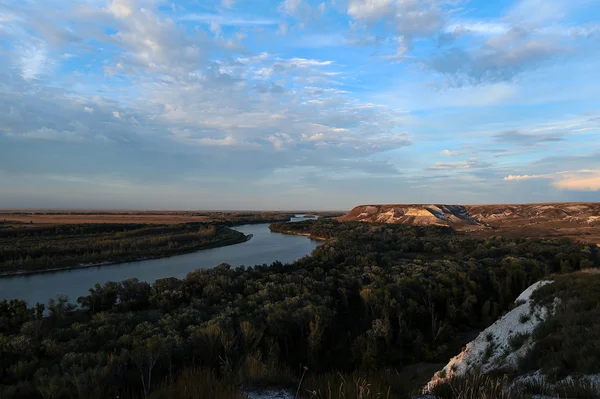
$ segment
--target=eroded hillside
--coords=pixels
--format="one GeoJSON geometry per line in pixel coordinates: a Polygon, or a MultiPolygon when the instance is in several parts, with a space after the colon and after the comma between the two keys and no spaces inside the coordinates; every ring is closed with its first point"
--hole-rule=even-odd
{"type": "Polygon", "coordinates": [[[338,220],[420,225],[445,225],[461,231],[470,231],[479,236],[501,235],[540,237],[566,237],[593,243],[600,243],[600,203],[540,203],[534,204],[461,205],[423,204],[362,205],[356,207],[338,220]]]}

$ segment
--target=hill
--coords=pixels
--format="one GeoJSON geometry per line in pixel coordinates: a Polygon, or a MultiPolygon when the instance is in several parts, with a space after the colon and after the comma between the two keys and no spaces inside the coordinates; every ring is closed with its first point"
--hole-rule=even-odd
{"type": "Polygon", "coordinates": [[[448,226],[460,231],[469,231],[481,237],[496,235],[539,237],[564,237],[590,243],[600,243],[600,203],[539,203],[533,204],[458,205],[430,204],[408,204],[362,205],[356,207],[338,220],[417,225],[439,225],[448,226]]]}

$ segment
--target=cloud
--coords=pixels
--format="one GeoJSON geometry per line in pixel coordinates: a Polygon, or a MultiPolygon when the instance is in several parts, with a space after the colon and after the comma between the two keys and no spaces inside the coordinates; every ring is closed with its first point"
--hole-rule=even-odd
{"type": "Polygon", "coordinates": [[[569,52],[568,47],[553,39],[536,36],[529,32],[516,27],[509,31],[489,38],[478,47],[467,49],[460,47],[455,47],[444,50],[432,58],[424,61],[427,66],[448,78],[451,85],[460,86],[466,84],[492,83],[512,80],[513,78],[527,70],[533,69],[542,65],[546,62],[569,52]]]}
{"type": "Polygon", "coordinates": [[[582,6],[582,2],[575,6],[554,1],[524,0],[517,1],[500,19],[460,19],[465,10],[459,8],[459,2],[440,0],[426,2],[414,0],[348,0],[347,12],[359,25],[356,31],[362,33],[363,39],[372,36],[372,32],[382,35],[393,50],[392,54],[382,57],[385,61],[417,63],[438,74],[444,86],[455,87],[513,81],[518,76],[583,52],[586,47],[583,41],[594,37],[594,28],[573,27],[568,18],[572,12],[582,6]],[[435,45],[431,52],[414,51],[414,44],[417,39],[431,40],[435,45]]]}
{"type": "Polygon", "coordinates": [[[440,152],[442,153],[439,154],[449,157],[451,157],[460,155],[459,152],[453,151],[451,151],[447,149],[444,150],[440,152]]]}
{"type": "Polygon", "coordinates": [[[284,14],[292,17],[301,21],[302,25],[303,25],[319,17],[322,12],[313,9],[310,4],[309,4],[303,0],[283,0],[279,7],[280,12],[284,14]]]}
{"type": "MultiPolygon", "coordinates": [[[[577,187],[592,191],[596,174],[581,172],[597,164],[597,159],[556,156],[598,150],[596,111],[585,114],[585,123],[572,117],[594,98],[595,80],[583,80],[597,69],[591,39],[583,56],[580,47],[596,29],[570,18],[568,6],[559,19],[549,16],[528,20],[520,13],[495,14],[483,20],[454,0],[349,0],[345,2],[283,1],[276,11],[251,2],[224,3],[220,1],[169,7],[161,0],[126,0],[71,3],[59,0],[51,4],[26,2],[11,3],[10,16],[0,15],[0,89],[0,167],[12,182],[24,178],[30,188],[46,184],[45,176],[72,176],[76,166],[76,178],[53,179],[72,188],[102,173],[131,187],[163,187],[174,192],[190,192],[190,205],[208,193],[246,199],[257,183],[270,188],[269,198],[286,198],[282,191],[293,191],[292,203],[305,205],[310,193],[331,197],[328,204],[357,200],[350,194],[358,190],[370,199],[389,202],[409,194],[412,201],[480,200],[567,199],[577,187]],[[434,163],[424,156],[438,145],[442,162],[434,163]],[[517,182],[535,184],[540,190],[527,190],[517,182]],[[557,164],[572,173],[553,174],[557,164]],[[404,191],[406,181],[420,189],[404,191]]],[[[40,204],[52,195],[43,190],[37,193],[40,204]]],[[[265,189],[253,204],[264,205],[265,189]]]]}
{"type": "Polygon", "coordinates": [[[558,189],[572,191],[600,191],[600,170],[584,170],[572,173],[566,173],[557,180],[553,185],[558,189]]]}
{"type": "Polygon", "coordinates": [[[230,8],[234,6],[235,0],[221,0],[221,3],[223,7],[230,8]]]}
{"type": "Polygon", "coordinates": [[[495,141],[498,143],[505,144],[509,143],[525,147],[531,147],[551,143],[561,142],[566,140],[566,132],[542,133],[531,133],[527,134],[516,130],[511,130],[498,133],[493,136],[495,141]]]}
{"type": "Polygon", "coordinates": [[[510,175],[503,178],[504,181],[520,181],[534,179],[549,178],[549,176],[547,175],[510,175]]]}
{"type": "Polygon", "coordinates": [[[47,51],[42,47],[34,46],[21,47],[19,53],[21,54],[19,62],[20,64],[22,76],[26,79],[34,79],[44,72],[48,65],[47,51]]]}
{"type": "Polygon", "coordinates": [[[523,181],[535,179],[548,179],[552,180],[552,186],[561,190],[572,191],[600,191],[600,169],[596,170],[564,171],[541,175],[511,175],[507,176],[502,180],[507,181],[523,181]]]}
{"type": "Polygon", "coordinates": [[[425,2],[413,0],[348,0],[347,14],[357,21],[364,22],[369,26],[374,27],[381,22],[391,31],[397,44],[395,54],[385,58],[389,59],[401,60],[407,51],[412,48],[413,40],[419,38],[434,38],[445,26],[445,16],[440,7],[445,1],[425,2]]]}
{"type": "Polygon", "coordinates": [[[473,169],[481,169],[490,167],[491,165],[490,163],[473,158],[467,161],[453,162],[438,162],[429,168],[431,170],[450,170],[473,169]]]}
{"type": "Polygon", "coordinates": [[[393,0],[349,0],[348,3],[347,11],[350,16],[356,19],[361,19],[370,22],[374,22],[385,18],[392,17],[395,5],[393,0]]]}
{"type": "Polygon", "coordinates": [[[232,15],[212,14],[200,14],[197,13],[193,14],[187,14],[179,17],[178,21],[195,22],[199,22],[209,24],[214,23],[226,26],[272,26],[277,25],[281,22],[273,19],[259,18],[252,18],[232,15]]]}
{"type": "Polygon", "coordinates": [[[133,12],[133,8],[135,7],[135,2],[127,0],[114,0],[110,2],[107,8],[115,17],[120,18],[125,18],[131,16],[133,12]]]}
{"type": "Polygon", "coordinates": [[[39,129],[16,134],[11,132],[5,134],[5,136],[18,139],[29,140],[52,141],[79,142],[86,139],[80,135],[76,132],[72,131],[57,131],[57,130],[45,127],[39,129]]]}

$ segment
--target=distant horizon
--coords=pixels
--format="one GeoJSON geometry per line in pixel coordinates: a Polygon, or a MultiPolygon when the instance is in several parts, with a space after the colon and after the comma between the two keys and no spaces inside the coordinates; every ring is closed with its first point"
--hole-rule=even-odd
{"type": "Polygon", "coordinates": [[[356,207],[367,206],[434,206],[438,205],[453,206],[505,206],[528,205],[547,205],[578,204],[600,204],[600,201],[559,201],[555,202],[533,202],[511,203],[439,203],[435,202],[415,203],[370,203],[360,204],[347,209],[313,209],[293,208],[287,209],[283,208],[275,209],[223,209],[181,208],[177,209],[173,208],[156,209],[136,208],[0,208],[0,214],[11,212],[81,212],[85,213],[102,212],[273,212],[294,213],[299,214],[313,212],[348,212],[356,207]]]}
{"type": "Polygon", "coordinates": [[[0,92],[0,208],[189,209],[350,209],[358,204],[423,203],[456,204],[489,204],[600,201],[600,14],[600,2],[587,0],[560,1],[408,0],[218,0],[165,2],[161,0],[115,0],[31,2],[8,0],[0,10],[0,92]]]}

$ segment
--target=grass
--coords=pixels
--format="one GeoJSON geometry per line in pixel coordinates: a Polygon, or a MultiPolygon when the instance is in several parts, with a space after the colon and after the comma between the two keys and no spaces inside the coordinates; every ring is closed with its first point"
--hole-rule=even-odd
{"type": "Polygon", "coordinates": [[[564,382],[556,384],[551,384],[543,382],[526,382],[517,384],[514,389],[522,396],[529,395],[540,395],[560,398],[579,399],[596,399],[600,398],[600,394],[599,392],[600,386],[589,381],[581,380],[564,382]]]}
{"type": "Polygon", "coordinates": [[[472,375],[465,377],[455,377],[441,383],[434,388],[432,393],[440,399],[506,399],[513,398],[504,391],[502,380],[490,376],[480,375],[472,375]]]}
{"type": "Polygon", "coordinates": [[[441,383],[435,387],[432,393],[440,399],[530,399],[534,395],[542,395],[555,398],[584,399],[600,399],[599,386],[589,381],[579,380],[554,384],[538,381],[519,382],[511,386],[503,379],[496,376],[479,374],[462,377],[456,377],[441,383]]]}
{"type": "Polygon", "coordinates": [[[299,390],[303,398],[312,399],[406,399],[406,387],[402,385],[397,373],[393,371],[382,371],[378,372],[330,373],[311,375],[309,373],[299,390]]]}
{"type": "Polygon", "coordinates": [[[270,375],[243,375],[249,371],[246,369],[227,375],[205,368],[191,368],[182,370],[173,381],[167,380],[160,384],[149,397],[155,399],[248,399],[247,391],[268,389],[273,387],[284,388],[293,393],[297,393],[296,398],[301,399],[404,399],[408,397],[408,392],[403,384],[402,378],[394,371],[339,373],[337,372],[313,374],[307,369],[303,370],[303,375],[295,377],[292,385],[285,383],[290,381],[289,371],[284,372],[283,380],[273,380],[276,376],[276,371],[263,370],[270,375]],[[257,386],[257,380],[262,384],[257,386]]]}
{"type": "Polygon", "coordinates": [[[184,369],[173,382],[165,382],[153,393],[148,397],[151,399],[245,399],[247,396],[236,382],[235,380],[224,378],[217,375],[217,373],[209,369],[193,368],[191,369],[184,369]]]}

